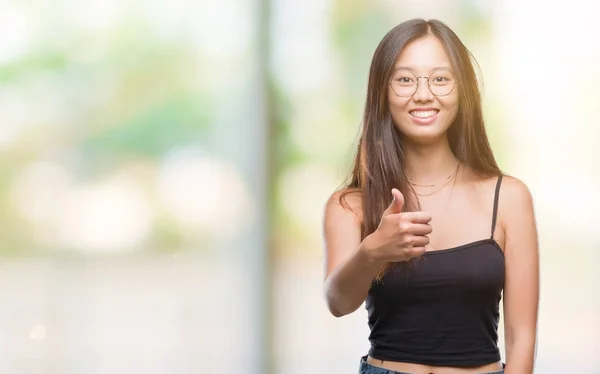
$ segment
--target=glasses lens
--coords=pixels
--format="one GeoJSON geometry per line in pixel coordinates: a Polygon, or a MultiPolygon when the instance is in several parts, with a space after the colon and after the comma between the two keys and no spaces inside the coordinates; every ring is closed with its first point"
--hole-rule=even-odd
{"type": "Polygon", "coordinates": [[[429,78],[429,86],[432,93],[437,96],[444,96],[449,94],[453,89],[456,83],[456,81],[452,73],[448,71],[444,70],[436,70],[429,78]]]}
{"type": "Polygon", "coordinates": [[[394,74],[391,82],[391,86],[394,92],[399,96],[404,97],[408,97],[412,96],[415,92],[417,88],[417,79],[414,74],[408,71],[400,70],[394,74]]]}

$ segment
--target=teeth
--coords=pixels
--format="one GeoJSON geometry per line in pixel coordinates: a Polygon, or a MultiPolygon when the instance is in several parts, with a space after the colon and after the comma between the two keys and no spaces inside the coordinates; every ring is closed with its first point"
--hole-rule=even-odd
{"type": "Polygon", "coordinates": [[[435,110],[429,110],[427,111],[411,111],[410,113],[412,116],[422,118],[426,118],[434,116],[438,112],[435,110]]]}

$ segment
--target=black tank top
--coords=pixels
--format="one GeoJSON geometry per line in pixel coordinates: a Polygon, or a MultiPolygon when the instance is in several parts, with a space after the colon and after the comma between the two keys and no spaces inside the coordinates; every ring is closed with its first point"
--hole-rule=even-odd
{"type": "Polygon", "coordinates": [[[412,266],[405,262],[387,273],[380,282],[374,282],[366,298],[371,346],[369,355],[376,359],[437,366],[472,367],[484,365],[501,360],[497,342],[498,338],[499,304],[504,284],[505,268],[503,252],[493,237],[496,221],[501,175],[496,183],[490,238],[473,242],[452,248],[427,252],[412,266]]]}

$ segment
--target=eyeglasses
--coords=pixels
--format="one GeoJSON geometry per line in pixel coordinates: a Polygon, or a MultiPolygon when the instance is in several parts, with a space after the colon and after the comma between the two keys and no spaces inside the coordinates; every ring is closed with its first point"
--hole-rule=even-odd
{"type": "Polygon", "coordinates": [[[456,84],[456,80],[453,74],[449,70],[440,69],[431,73],[429,77],[416,77],[411,71],[405,70],[400,70],[395,72],[389,84],[398,97],[412,97],[417,92],[419,79],[426,79],[431,93],[436,96],[445,96],[451,93],[456,84]]]}

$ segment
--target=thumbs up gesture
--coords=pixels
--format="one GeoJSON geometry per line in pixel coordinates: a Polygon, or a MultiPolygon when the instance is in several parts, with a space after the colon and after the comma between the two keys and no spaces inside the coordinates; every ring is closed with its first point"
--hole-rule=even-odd
{"type": "Polygon", "coordinates": [[[392,188],[392,194],[393,198],[391,203],[385,211],[384,210],[383,216],[385,217],[386,215],[393,214],[398,214],[402,212],[402,209],[404,205],[404,198],[402,194],[399,190],[394,188],[393,190],[392,188]]]}
{"type": "Polygon", "coordinates": [[[413,257],[420,255],[426,251],[425,246],[430,243],[427,235],[431,233],[432,229],[429,223],[432,217],[430,213],[421,211],[413,212],[401,212],[404,205],[404,197],[400,191],[394,188],[392,191],[393,199],[391,203],[383,213],[379,226],[368,238],[367,252],[372,260],[378,262],[397,262],[406,261],[413,257]]]}

